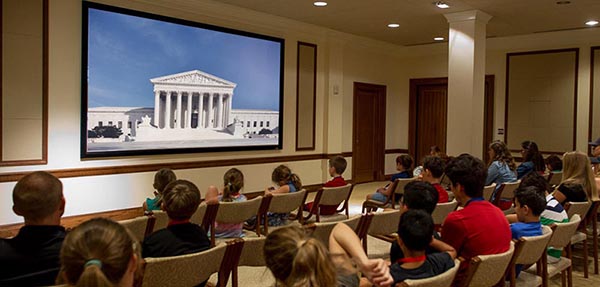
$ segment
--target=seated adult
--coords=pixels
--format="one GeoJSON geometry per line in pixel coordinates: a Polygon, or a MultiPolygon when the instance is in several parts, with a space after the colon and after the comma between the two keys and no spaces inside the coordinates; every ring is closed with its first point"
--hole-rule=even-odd
{"type": "Polygon", "coordinates": [[[585,153],[574,151],[565,153],[563,157],[563,174],[562,181],[553,193],[553,195],[559,203],[563,204],[567,202],[583,202],[588,200],[595,201],[600,200],[591,167],[590,160],[585,153]]]}
{"type": "Polygon", "coordinates": [[[441,186],[440,181],[444,171],[444,161],[440,157],[434,156],[426,156],[423,160],[422,167],[423,165],[423,171],[420,176],[422,180],[431,184],[435,188],[438,193],[438,203],[444,203],[448,202],[449,197],[447,191],[441,186]]]}
{"type": "Polygon", "coordinates": [[[486,186],[496,183],[497,189],[502,183],[513,182],[517,181],[516,174],[516,165],[509,150],[504,142],[500,141],[494,141],[489,145],[488,154],[490,159],[485,183],[486,186]]]}
{"type": "Polygon", "coordinates": [[[441,234],[442,240],[455,248],[459,255],[468,260],[475,256],[503,253],[509,249],[511,238],[511,232],[507,221],[502,211],[482,197],[484,184],[486,176],[486,170],[482,161],[468,154],[463,154],[450,160],[446,167],[445,172],[451,182],[451,189],[460,205],[465,208],[450,213],[444,222],[441,234]]]}
{"type": "Polygon", "coordinates": [[[60,267],[59,253],[66,234],[64,228],[60,225],[65,206],[62,184],[56,177],[46,172],[38,171],[27,175],[18,181],[13,190],[13,211],[18,215],[24,217],[24,225],[16,236],[10,239],[0,239],[0,285],[40,286],[53,285],[60,267]]]}
{"type": "Polygon", "coordinates": [[[542,155],[539,151],[538,147],[536,143],[532,141],[525,141],[521,143],[522,147],[521,154],[523,158],[523,163],[517,167],[517,179],[520,179],[524,176],[530,172],[535,171],[543,174],[545,170],[545,163],[542,155]]]}

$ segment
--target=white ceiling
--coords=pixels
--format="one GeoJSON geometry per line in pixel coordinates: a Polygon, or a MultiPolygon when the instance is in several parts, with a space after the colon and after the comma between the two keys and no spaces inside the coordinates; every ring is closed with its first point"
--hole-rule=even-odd
{"type": "Polygon", "coordinates": [[[557,0],[446,0],[451,7],[447,9],[439,9],[433,4],[436,0],[328,0],[328,7],[315,7],[312,0],[218,0],[221,2],[321,26],[344,32],[401,45],[416,45],[434,42],[432,37],[439,36],[448,37],[448,23],[442,14],[477,9],[493,16],[487,27],[487,37],[497,37],[553,31],[559,30],[588,28],[584,23],[591,19],[600,19],[600,0],[571,0],[569,5],[556,5],[557,0]],[[390,23],[398,23],[401,27],[393,29],[386,27],[390,23]]]}

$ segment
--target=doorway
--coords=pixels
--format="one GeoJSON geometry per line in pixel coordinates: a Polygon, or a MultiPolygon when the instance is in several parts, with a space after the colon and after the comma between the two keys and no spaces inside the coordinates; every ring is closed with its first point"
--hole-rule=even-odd
{"type": "Polygon", "coordinates": [[[385,133],[386,105],[386,86],[354,82],[353,132],[353,147],[352,178],[355,183],[360,183],[384,179],[385,133]]]}

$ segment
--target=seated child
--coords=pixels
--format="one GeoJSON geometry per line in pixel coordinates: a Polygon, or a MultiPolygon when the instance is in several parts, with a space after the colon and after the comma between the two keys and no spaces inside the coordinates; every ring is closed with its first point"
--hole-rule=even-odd
{"type": "MultiPolygon", "coordinates": [[[[240,193],[244,185],[244,179],[243,174],[238,168],[231,168],[223,175],[224,186],[222,191],[220,194],[215,186],[210,186],[206,195],[206,203],[217,202],[240,202],[248,200],[244,195],[240,193]]],[[[228,224],[215,222],[215,237],[219,237],[223,238],[228,237],[239,237],[243,236],[243,223],[235,224],[228,224]]]]}
{"type": "Polygon", "coordinates": [[[448,202],[449,197],[447,191],[440,185],[440,180],[443,174],[444,168],[444,164],[443,160],[439,157],[435,156],[426,156],[423,160],[423,171],[420,176],[422,180],[431,183],[438,193],[438,203],[444,203],[448,202]]]}
{"type": "MultiPolygon", "coordinates": [[[[342,156],[337,156],[329,159],[329,167],[328,172],[332,178],[323,185],[323,187],[341,187],[347,185],[347,184],[342,175],[346,168],[347,164],[346,160],[342,156]]],[[[336,213],[338,206],[336,205],[332,206],[320,205],[320,215],[332,215],[336,213]]],[[[313,202],[310,202],[305,205],[304,210],[308,211],[312,210],[313,202]]]]}
{"type": "MultiPolygon", "coordinates": [[[[279,194],[290,193],[298,191],[302,188],[302,184],[300,178],[290,170],[286,165],[280,165],[274,169],[272,173],[272,182],[277,184],[278,188],[273,187],[268,187],[265,191],[265,195],[270,194],[279,194]]],[[[287,224],[288,213],[269,213],[267,217],[269,226],[279,226],[287,224]]],[[[248,221],[249,225],[253,225],[251,220],[248,221]]]]}
{"type": "Polygon", "coordinates": [[[457,254],[456,250],[451,246],[437,239],[433,238],[434,227],[433,220],[430,214],[422,210],[413,210],[412,209],[403,213],[398,227],[398,237],[397,241],[405,256],[392,263],[389,269],[394,280],[394,285],[407,279],[419,279],[432,277],[440,274],[454,267],[454,260],[457,254]],[[425,254],[428,247],[435,249],[440,252],[435,253],[425,254]]]}
{"type": "Polygon", "coordinates": [[[66,236],[60,256],[60,260],[62,264],[61,273],[57,280],[59,284],[66,284],[70,286],[133,286],[135,274],[139,264],[139,245],[123,226],[109,219],[103,218],[96,218],[85,222],[75,228],[66,236]]]}
{"type": "MultiPolygon", "coordinates": [[[[546,199],[539,194],[536,187],[531,186],[529,187],[519,187],[515,192],[515,214],[516,212],[518,222],[510,224],[510,228],[513,239],[517,240],[522,237],[527,236],[537,236],[542,235],[542,229],[540,221],[540,216],[546,206],[546,199]]],[[[521,270],[522,266],[516,265],[517,277],[521,270]]]]}
{"type": "Polygon", "coordinates": [[[177,180],[167,185],[164,190],[161,204],[162,208],[167,214],[169,218],[169,222],[168,227],[157,231],[145,238],[143,242],[142,257],[163,257],[189,254],[209,249],[210,245],[210,241],[205,231],[201,226],[191,223],[190,219],[197,209],[200,203],[200,193],[198,189],[192,182],[185,180],[177,180]]]}
{"type": "Polygon", "coordinates": [[[167,168],[162,168],[155,174],[153,186],[155,190],[153,193],[155,197],[153,199],[147,198],[143,204],[143,208],[145,212],[149,212],[155,210],[160,210],[160,200],[164,189],[167,184],[176,180],[177,179],[175,173],[171,169],[167,168]]]}
{"type": "Polygon", "coordinates": [[[546,166],[549,172],[561,172],[563,167],[562,160],[558,156],[553,154],[553,155],[548,156],[545,160],[546,166]]]}
{"type": "MultiPolygon", "coordinates": [[[[396,179],[405,178],[411,178],[413,177],[411,169],[413,162],[413,158],[409,155],[401,155],[396,158],[396,169],[400,172],[393,175],[391,179],[390,183],[381,188],[377,189],[376,193],[367,195],[367,200],[371,199],[382,202],[385,202],[390,193],[395,191],[387,189],[396,179]]],[[[394,200],[397,201],[399,200],[399,196],[395,196],[394,200]]]]}

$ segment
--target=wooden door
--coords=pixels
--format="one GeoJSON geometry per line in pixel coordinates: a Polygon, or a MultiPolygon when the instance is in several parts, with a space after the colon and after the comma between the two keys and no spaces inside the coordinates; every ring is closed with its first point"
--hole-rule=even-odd
{"type": "Polygon", "coordinates": [[[447,83],[443,84],[442,83],[436,84],[421,85],[417,88],[416,107],[416,133],[414,154],[416,165],[418,165],[423,157],[428,155],[432,146],[437,146],[445,152],[446,148],[447,112],[447,83]]]}
{"type": "Polygon", "coordinates": [[[353,147],[352,178],[354,183],[358,183],[384,179],[385,119],[385,108],[386,86],[361,83],[354,83],[354,90],[353,132],[353,147]]]}

